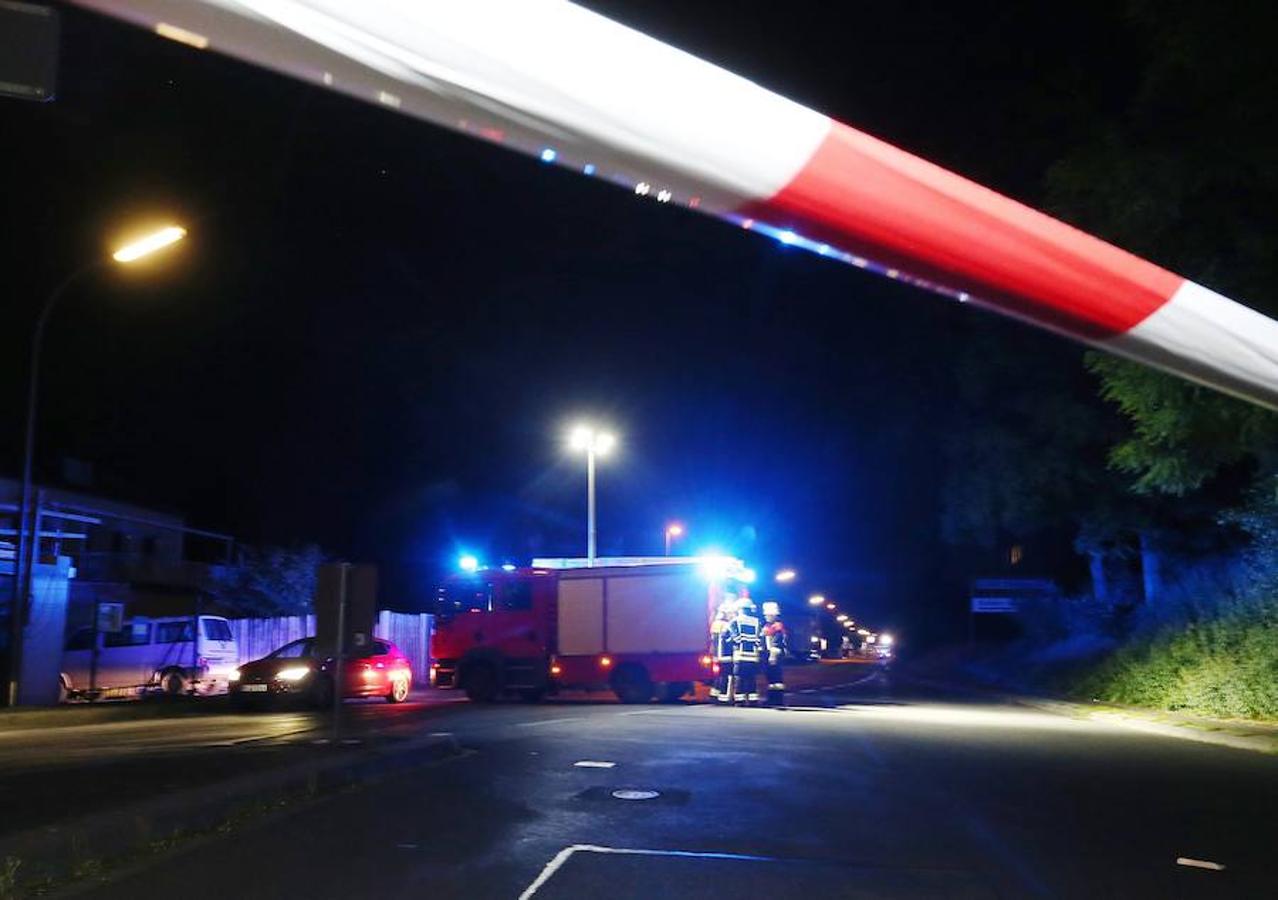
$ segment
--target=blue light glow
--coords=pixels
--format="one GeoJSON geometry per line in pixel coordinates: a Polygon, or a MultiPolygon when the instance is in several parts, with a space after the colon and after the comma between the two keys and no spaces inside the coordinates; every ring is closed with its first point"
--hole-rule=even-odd
{"type": "Polygon", "coordinates": [[[792,231],[788,230],[784,230],[777,235],[777,239],[783,244],[788,245],[794,245],[798,240],[798,236],[792,231]]]}
{"type": "Polygon", "coordinates": [[[545,147],[540,154],[540,159],[544,162],[551,163],[557,158],[557,151],[549,147],[545,147]]]}
{"type": "Polygon", "coordinates": [[[595,174],[596,170],[596,166],[593,164],[586,164],[582,170],[584,174],[589,176],[595,174]]]}
{"type": "Polygon", "coordinates": [[[476,556],[468,554],[462,554],[458,560],[458,565],[461,570],[465,572],[474,572],[478,570],[479,566],[479,561],[476,556]]]}
{"type": "Polygon", "coordinates": [[[516,570],[516,566],[510,563],[506,563],[501,566],[503,571],[512,572],[516,570]]]}

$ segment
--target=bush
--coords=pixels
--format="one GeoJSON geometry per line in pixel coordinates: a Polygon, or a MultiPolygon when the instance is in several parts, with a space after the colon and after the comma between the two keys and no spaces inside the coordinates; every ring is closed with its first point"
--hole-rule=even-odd
{"type": "Polygon", "coordinates": [[[1073,692],[1082,696],[1126,704],[1214,716],[1250,718],[1278,718],[1278,603],[1268,597],[1256,600],[1235,599],[1223,604],[1215,617],[1189,620],[1137,634],[1126,644],[1074,682],[1073,692]]]}

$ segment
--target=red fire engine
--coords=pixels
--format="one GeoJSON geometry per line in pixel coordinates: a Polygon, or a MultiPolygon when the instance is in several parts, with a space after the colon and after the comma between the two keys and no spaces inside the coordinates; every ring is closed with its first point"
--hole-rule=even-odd
{"type": "Polygon", "coordinates": [[[454,577],[440,587],[432,647],[432,681],[437,687],[462,688],[473,701],[491,701],[506,693],[534,701],[560,689],[610,688],[624,703],[642,703],[655,698],[672,703],[691,690],[695,682],[711,680],[713,662],[709,654],[709,624],[726,588],[745,573],[738,559],[614,558],[596,560],[595,567],[583,567],[580,560],[535,560],[532,568],[484,570],[454,577]]]}

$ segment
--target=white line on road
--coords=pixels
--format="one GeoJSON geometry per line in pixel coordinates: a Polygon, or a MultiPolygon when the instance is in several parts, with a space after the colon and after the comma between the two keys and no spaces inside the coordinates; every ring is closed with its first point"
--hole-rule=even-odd
{"type": "Polygon", "coordinates": [[[583,717],[571,717],[569,718],[559,718],[520,723],[516,723],[518,727],[536,727],[553,724],[579,721],[583,717]]]}
{"type": "Polygon", "coordinates": [[[1215,871],[1224,871],[1226,867],[1225,865],[1209,861],[1186,857],[1177,857],[1176,864],[1182,866],[1205,869],[1215,871]]]}
{"type": "Polygon", "coordinates": [[[615,762],[608,761],[586,760],[581,760],[574,763],[574,767],[610,769],[616,766],[615,762]]]}
{"type": "Polygon", "coordinates": [[[566,847],[554,856],[545,866],[534,881],[520,894],[518,900],[530,900],[568,860],[575,852],[587,852],[591,853],[690,858],[759,862],[776,862],[776,858],[743,854],[624,848],[616,848],[594,845],[579,844],[566,847]]]}

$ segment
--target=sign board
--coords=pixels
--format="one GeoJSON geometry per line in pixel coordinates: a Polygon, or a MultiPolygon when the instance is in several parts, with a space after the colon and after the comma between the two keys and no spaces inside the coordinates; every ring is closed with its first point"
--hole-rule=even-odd
{"type": "Polygon", "coordinates": [[[1016,599],[1009,597],[971,597],[971,613],[1016,613],[1018,609],[1016,599]]]}
{"type": "MultiPolygon", "coordinates": [[[[373,565],[346,565],[346,607],[344,615],[345,629],[344,647],[347,653],[355,652],[371,643],[376,615],[377,567],[373,565]]],[[[315,604],[317,645],[329,652],[335,652],[337,641],[339,610],[342,594],[342,563],[320,565],[317,575],[315,604]]]]}
{"type": "Polygon", "coordinates": [[[59,20],[57,11],[46,5],[8,0],[0,0],[0,95],[43,102],[54,99],[58,50],[59,20]]]}
{"type": "Polygon", "coordinates": [[[124,610],[124,604],[117,602],[102,602],[97,605],[97,631],[105,633],[117,633],[123,630],[124,610]]]}

